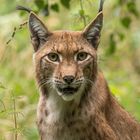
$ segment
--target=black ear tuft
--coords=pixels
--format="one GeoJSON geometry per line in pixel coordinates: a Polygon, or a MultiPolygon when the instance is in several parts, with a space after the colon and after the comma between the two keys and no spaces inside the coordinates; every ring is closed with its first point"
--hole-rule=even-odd
{"type": "Polygon", "coordinates": [[[46,42],[49,35],[51,34],[40,19],[32,12],[31,11],[29,18],[29,27],[31,34],[31,38],[34,49],[36,51],[46,42]]]}
{"type": "Polygon", "coordinates": [[[102,11],[103,11],[103,5],[105,0],[100,0],[100,3],[98,13],[102,11]]]}
{"type": "Polygon", "coordinates": [[[99,43],[100,35],[103,23],[103,13],[101,12],[99,12],[96,18],[84,29],[83,34],[86,39],[90,42],[95,49],[97,49],[99,43]]]}

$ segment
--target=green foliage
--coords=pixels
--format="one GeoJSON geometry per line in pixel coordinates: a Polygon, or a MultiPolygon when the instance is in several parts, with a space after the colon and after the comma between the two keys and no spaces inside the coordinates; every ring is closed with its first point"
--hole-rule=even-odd
{"type": "Polygon", "coordinates": [[[70,1],[72,0],[60,0],[61,4],[68,9],[70,8],[70,1]]]}
{"type": "Polygon", "coordinates": [[[137,17],[139,17],[139,13],[136,6],[136,2],[134,1],[130,1],[127,3],[127,7],[128,11],[137,17]]]}
{"type": "Polygon", "coordinates": [[[123,27],[128,28],[130,28],[131,20],[131,18],[129,17],[123,17],[121,20],[121,25],[122,23],[123,27]]]}
{"type": "Polygon", "coordinates": [[[115,34],[111,34],[110,37],[109,43],[109,47],[107,51],[106,52],[107,55],[111,55],[111,54],[115,53],[116,49],[116,42],[114,38],[115,34]]]}
{"type": "Polygon", "coordinates": [[[59,5],[56,3],[55,3],[51,5],[51,9],[55,11],[55,12],[59,12],[59,5]]]}
{"type": "MultiPolygon", "coordinates": [[[[0,140],[13,140],[17,137],[18,140],[38,140],[38,132],[36,126],[36,110],[38,99],[38,91],[35,84],[32,61],[32,49],[29,37],[29,33],[26,24],[22,29],[17,31],[14,38],[7,47],[4,43],[11,37],[14,26],[18,27],[23,21],[27,20],[27,13],[14,10],[17,5],[27,5],[41,17],[39,18],[44,18],[49,28],[54,30],[59,29],[82,30],[86,24],[92,20],[97,13],[98,0],[86,0],[88,1],[80,0],[76,1],[68,0],[42,0],[24,1],[4,0],[0,0],[2,4],[0,10],[0,21],[1,19],[0,28],[0,67],[0,122],[1,126],[0,131],[0,140]],[[17,125],[14,124],[16,119],[17,125]]],[[[101,43],[98,51],[102,53],[101,58],[98,62],[109,84],[109,86],[112,92],[118,99],[121,104],[139,120],[140,120],[140,88],[139,84],[140,74],[139,72],[140,68],[139,60],[140,48],[139,46],[140,42],[139,15],[140,1],[128,0],[130,1],[119,0],[115,1],[109,0],[105,1],[104,12],[105,21],[101,38],[101,43]]]]}
{"type": "Polygon", "coordinates": [[[35,4],[38,8],[39,9],[45,8],[44,7],[45,3],[44,0],[35,0],[35,2],[34,0],[35,4]]]}
{"type": "Polygon", "coordinates": [[[36,10],[32,9],[32,10],[37,12],[37,13],[41,12],[44,16],[49,16],[49,14],[51,10],[57,12],[61,11],[59,10],[60,4],[67,9],[70,9],[70,1],[72,0],[60,0],[60,2],[56,1],[57,2],[52,3],[48,0],[34,0],[34,5],[38,8],[36,10]]]}

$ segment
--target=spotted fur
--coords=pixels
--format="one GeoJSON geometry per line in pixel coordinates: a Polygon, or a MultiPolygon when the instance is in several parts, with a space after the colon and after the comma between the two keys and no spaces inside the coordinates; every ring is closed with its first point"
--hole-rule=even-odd
{"type": "Polygon", "coordinates": [[[82,31],[62,31],[50,32],[39,18],[32,12],[30,13],[29,20],[29,27],[31,34],[32,43],[35,51],[34,56],[34,61],[36,77],[37,82],[40,92],[40,96],[37,111],[37,123],[41,140],[140,140],[140,124],[133,118],[118,104],[116,100],[111,94],[106,81],[102,73],[98,69],[98,65],[97,50],[99,42],[101,29],[102,29],[103,19],[102,6],[103,0],[101,2],[101,3],[99,12],[94,20],[82,31]],[[65,79],[69,77],[73,79],[65,79]],[[71,86],[73,88],[67,88],[71,86]],[[72,83],[67,83],[70,81],[72,83]]]}
{"type": "Polygon", "coordinates": [[[97,57],[96,50],[81,34],[81,32],[73,32],[64,31],[60,32],[55,32],[49,38],[47,43],[35,53],[34,62],[35,60],[36,77],[39,87],[41,91],[37,114],[38,122],[38,126],[40,134],[42,140],[106,140],[140,140],[140,125],[119,105],[114,97],[110,93],[108,86],[101,72],[99,72],[97,65],[97,57]],[[75,96],[73,100],[66,101],[58,94],[53,85],[46,83],[42,86],[39,84],[44,80],[48,78],[56,77],[62,80],[62,75],[73,74],[76,73],[76,79],[83,75],[85,82],[83,88],[79,91],[80,93],[75,96]],[[43,56],[44,56],[52,49],[61,53],[66,60],[60,64],[56,65],[46,61],[43,56]],[[74,52],[77,52],[82,49],[92,55],[92,59],[84,62],[84,63],[77,65],[74,61],[72,57],[74,54],[74,52]]]}

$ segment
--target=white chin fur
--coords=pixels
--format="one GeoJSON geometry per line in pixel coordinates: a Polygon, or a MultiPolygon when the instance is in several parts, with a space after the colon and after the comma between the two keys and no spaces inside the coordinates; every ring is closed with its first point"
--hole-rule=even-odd
{"type": "Polygon", "coordinates": [[[72,95],[64,95],[60,96],[64,99],[62,100],[69,101],[73,101],[71,100],[75,99],[76,94],[75,96],[76,93],[72,95]]]}
{"type": "Polygon", "coordinates": [[[65,95],[60,92],[57,91],[57,94],[65,101],[72,101],[75,97],[77,93],[75,93],[71,95],[65,95]]]}

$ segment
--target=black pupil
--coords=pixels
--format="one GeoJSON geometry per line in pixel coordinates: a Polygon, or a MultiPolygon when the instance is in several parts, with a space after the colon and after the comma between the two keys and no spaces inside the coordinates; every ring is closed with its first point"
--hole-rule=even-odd
{"type": "Polygon", "coordinates": [[[54,53],[50,53],[48,56],[50,60],[54,61],[58,61],[58,55],[54,53]]]}
{"type": "Polygon", "coordinates": [[[79,53],[78,56],[78,60],[82,61],[82,60],[86,59],[87,55],[86,53],[79,53]]]}

